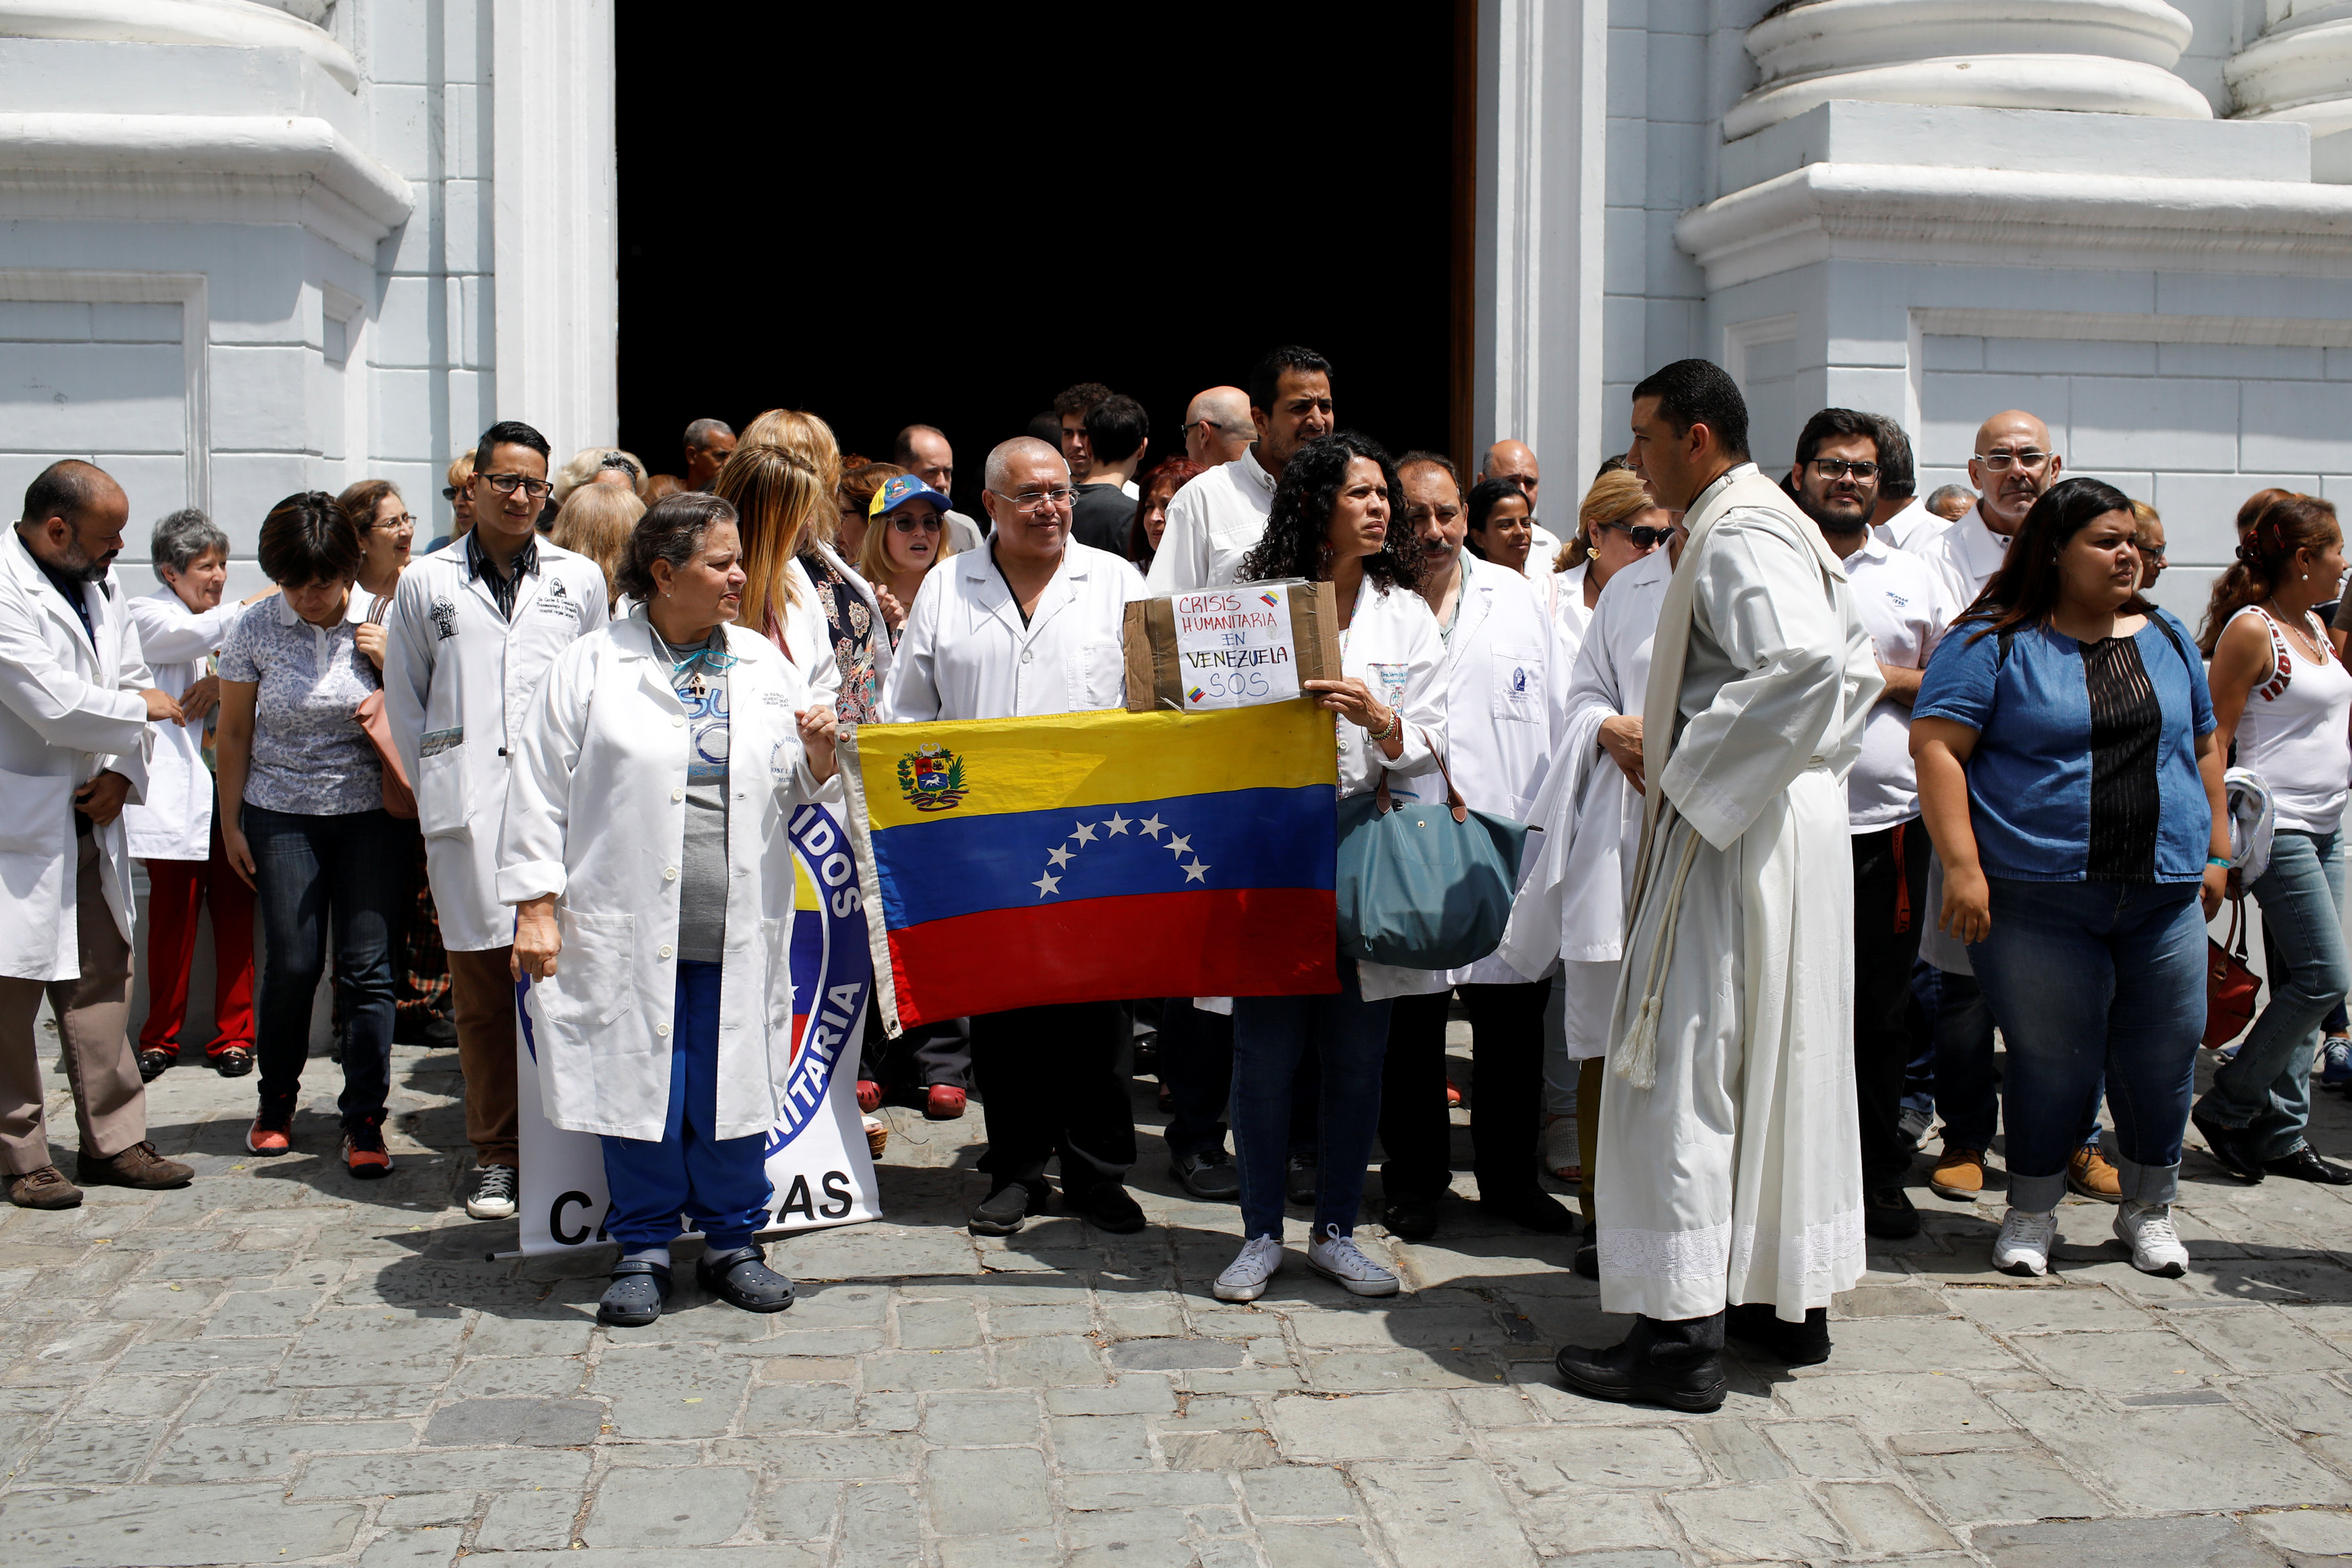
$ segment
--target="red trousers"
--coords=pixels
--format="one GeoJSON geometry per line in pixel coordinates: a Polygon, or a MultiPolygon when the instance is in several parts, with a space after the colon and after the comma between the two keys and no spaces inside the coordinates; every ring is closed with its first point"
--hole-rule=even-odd
{"type": "Polygon", "coordinates": [[[232,1046],[251,1050],[255,1042],[254,990],[254,893],[226,860],[218,812],[215,810],[211,833],[211,855],[207,862],[145,860],[151,888],[148,967],[150,1008],[140,1032],[139,1049],[176,1052],[186,1007],[200,910],[210,901],[217,969],[215,1009],[215,1037],[207,1047],[207,1056],[215,1056],[232,1046]]]}

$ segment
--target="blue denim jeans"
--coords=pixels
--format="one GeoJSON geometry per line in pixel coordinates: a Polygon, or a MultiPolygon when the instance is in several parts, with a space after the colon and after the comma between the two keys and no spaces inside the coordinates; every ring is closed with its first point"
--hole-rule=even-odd
{"type": "Polygon", "coordinates": [[[765,1171],[765,1134],[714,1137],[722,967],[717,963],[679,960],[676,986],[667,1108],[663,1137],[642,1141],[604,1134],[600,1139],[611,1204],[604,1228],[625,1256],[666,1246],[680,1233],[680,1215],[688,1216],[713,1254],[742,1248],[766,1223],[773,1189],[765,1171]]]}
{"type": "MultiPolygon", "coordinates": [[[[1975,976],[1941,971],[1923,962],[1913,973],[1914,994],[1929,1019],[1933,1093],[1931,1104],[1946,1119],[1941,1137],[1948,1146],[1990,1150],[1998,1124],[2001,1079],[1996,1058],[1993,1019],[1975,976]]],[[[2086,1095],[2078,1145],[2095,1149],[2102,1145],[2100,1111],[2105,1096],[2104,1074],[2086,1095]]]]}
{"type": "Polygon", "coordinates": [[[2269,867],[2251,890],[2262,906],[2271,996],[2233,1058],[2219,1066],[2199,1109],[2225,1127],[2249,1129],[2257,1158],[2273,1159],[2290,1155],[2304,1143],[2310,1105],[2310,1075],[2323,1022],[2352,985],[2342,934],[2343,861],[2341,833],[2317,834],[2280,828],[2274,836],[2269,867]]]}
{"type": "Polygon", "coordinates": [[[1362,998],[1355,960],[1342,955],[1338,962],[1342,990],[1328,995],[1234,998],[1233,1126],[1244,1237],[1282,1236],[1294,1083],[1301,1056],[1313,1053],[1321,1072],[1318,1118],[1319,1154],[1315,1228],[1319,1236],[1330,1226],[1347,1236],[1356,1226],[1369,1158],[1378,1126],[1391,1004],[1362,998]]]}
{"type": "Polygon", "coordinates": [[[2069,1158],[2082,1141],[2083,1113],[2104,1073],[2116,1120],[2123,1198],[2146,1203],[2169,1203],[2174,1197],[2206,1008],[2204,920],[2194,883],[2042,883],[1990,878],[1990,932],[1969,950],[1978,980],[2006,1040],[2008,1061],[2001,1085],[2011,1207],[2024,1212],[2048,1212],[2063,1197],[2069,1158]]]}
{"type": "Polygon", "coordinates": [[[331,937],[341,1016],[343,1088],[338,1107],[346,1128],[382,1120],[389,1088],[389,1065],[395,1003],[394,955],[413,895],[415,826],[381,810],[326,815],[276,812],[247,802],[240,819],[257,869],[256,892],[265,938],[256,1040],[262,1107],[291,1107],[308,1054],[312,1008],[331,937]]]}

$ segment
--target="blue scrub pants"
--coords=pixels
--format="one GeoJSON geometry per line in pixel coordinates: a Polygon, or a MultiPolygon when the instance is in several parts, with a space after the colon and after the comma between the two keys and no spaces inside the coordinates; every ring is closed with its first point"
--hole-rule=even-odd
{"type": "Polygon", "coordinates": [[[765,1173],[765,1135],[757,1134],[725,1139],[714,1137],[721,968],[718,963],[680,961],[677,967],[668,1106],[660,1140],[635,1140],[604,1134],[601,1140],[611,1205],[604,1228],[625,1256],[667,1247],[681,1231],[680,1215],[703,1234],[712,1254],[742,1248],[766,1222],[773,1188],[765,1173]]]}

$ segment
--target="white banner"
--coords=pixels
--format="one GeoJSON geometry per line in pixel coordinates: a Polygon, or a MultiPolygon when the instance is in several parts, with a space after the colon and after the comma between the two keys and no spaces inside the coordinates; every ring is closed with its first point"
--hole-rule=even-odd
{"type": "MultiPolygon", "coordinates": [[[[795,914],[789,940],[795,1005],[793,1058],[782,1121],[768,1136],[766,1168],[773,1186],[770,1234],[879,1218],[878,1193],[855,1088],[866,1011],[872,994],[872,963],[859,888],[845,834],[829,809],[809,805],[794,814],[789,828],[796,858],[795,914]]],[[[603,1224],[609,1207],[599,1137],[554,1128],[544,1119],[529,1012],[518,991],[520,1251],[529,1255],[605,1241],[603,1224]]]]}

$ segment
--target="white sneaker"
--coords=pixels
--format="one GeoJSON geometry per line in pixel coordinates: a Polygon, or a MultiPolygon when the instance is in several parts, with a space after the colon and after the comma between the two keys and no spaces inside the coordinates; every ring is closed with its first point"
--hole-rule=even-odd
{"type": "Polygon", "coordinates": [[[1254,1301],[1264,1295],[1269,1281],[1281,1268],[1284,1255],[1281,1241],[1272,1235],[1247,1239],[1235,1259],[1216,1279],[1212,1291],[1219,1301],[1244,1302],[1254,1301]]]}
{"type": "Polygon", "coordinates": [[[1394,1274],[1377,1264],[1358,1249],[1351,1237],[1341,1234],[1335,1225],[1312,1241],[1308,1252],[1309,1269],[1340,1284],[1351,1293],[1363,1296],[1388,1296],[1399,1293],[1399,1281],[1394,1274]]]}
{"type": "Polygon", "coordinates": [[[1992,1249],[1992,1264],[1999,1270],[2011,1274],[2042,1276],[2048,1273],[2049,1253],[2057,1238],[2055,1209],[2037,1214],[2023,1212],[2012,1207],[2008,1209],[1992,1249]]]}
{"type": "Polygon", "coordinates": [[[2143,1272],[2175,1279],[2185,1274],[2189,1257],[2170,1218],[2168,1205],[2126,1202],[2120,1205],[2114,1224],[2114,1234],[2131,1249],[2133,1266],[2143,1272]]]}

